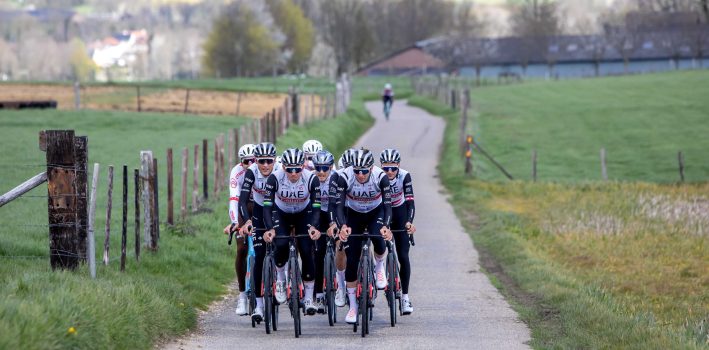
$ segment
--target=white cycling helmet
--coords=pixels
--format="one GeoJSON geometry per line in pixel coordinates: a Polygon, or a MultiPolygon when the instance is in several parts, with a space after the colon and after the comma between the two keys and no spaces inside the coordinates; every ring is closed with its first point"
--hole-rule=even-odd
{"type": "Polygon", "coordinates": [[[390,83],[386,83],[385,85],[385,89],[389,89],[388,90],[392,89],[392,85],[390,83]]]}
{"type": "Polygon", "coordinates": [[[323,150],[323,147],[322,143],[316,140],[307,140],[303,145],[303,151],[306,155],[310,155],[311,156],[318,152],[323,150]]]}
{"type": "Polygon", "coordinates": [[[254,157],[254,153],[255,147],[253,144],[245,144],[239,148],[238,154],[239,158],[243,160],[245,158],[252,158],[254,157]]]}

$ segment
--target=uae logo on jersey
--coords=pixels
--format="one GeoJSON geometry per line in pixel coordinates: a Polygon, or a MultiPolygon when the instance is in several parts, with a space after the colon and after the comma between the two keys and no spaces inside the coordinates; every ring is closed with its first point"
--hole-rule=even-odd
{"type": "Polygon", "coordinates": [[[232,178],[230,181],[230,184],[231,188],[236,188],[237,186],[237,180],[236,178],[232,178]]]}

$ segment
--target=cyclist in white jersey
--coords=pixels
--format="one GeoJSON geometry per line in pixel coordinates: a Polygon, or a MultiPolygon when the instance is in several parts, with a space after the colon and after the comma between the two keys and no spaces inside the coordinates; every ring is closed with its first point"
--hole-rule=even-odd
{"type": "Polygon", "coordinates": [[[307,140],[303,145],[303,151],[305,154],[305,158],[306,160],[305,165],[307,170],[314,171],[314,166],[312,160],[316,153],[323,150],[323,146],[321,142],[317,140],[307,140]]]}
{"type": "Polygon", "coordinates": [[[315,266],[313,254],[315,243],[321,235],[318,229],[320,217],[320,182],[316,176],[304,168],[304,154],[300,149],[292,148],[286,150],[281,157],[283,166],[268,177],[266,184],[266,192],[264,200],[264,223],[267,230],[264,234],[264,241],[275,243],[275,262],[277,271],[276,284],[276,295],[278,303],[284,303],[286,299],[285,293],[285,265],[289,257],[288,240],[274,240],[275,236],[288,237],[293,227],[296,235],[303,235],[308,234],[309,238],[297,238],[298,249],[302,263],[302,278],[305,289],[303,302],[306,314],[313,315],[317,312],[317,307],[314,302],[313,297],[315,286],[315,266]]]}
{"type": "Polygon", "coordinates": [[[356,294],[357,278],[357,272],[361,251],[361,243],[366,240],[362,237],[352,237],[348,239],[350,234],[362,234],[366,228],[369,233],[373,246],[375,261],[375,284],[378,289],[386,288],[387,282],[384,264],[387,252],[384,240],[391,240],[392,236],[389,227],[391,216],[391,195],[389,179],[380,168],[373,166],[374,160],[372,153],[368,150],[358,150],[354,156],[353,166],[346,169],[340,174],[346,185],[343,191],[346,196],[345,203],[340,203],[337,210],[340,222],[346,222],[342,227],[339,233],[340,239],[347,242],[344,247],[347,255],[346,279],[347,283],[347,292],[350,303],[350,307],[345,319],[347,323],[355,323],[358,310],[356,294]],[[345,207],[348,214],[345,220],[345,207]]]}
{"type": "Polygon", "coordinates": [[[251,286],[255,291],[257,305],[251,317],[258,322],[263,321],[263,299],[261,286],[262,278],[262,270],[263,260],[265,256],[264,233],[265,226],[264,221],[264,197],[266,194],[266,181],[268,177],[272,172],[280,169],[280,165],[275,163],[276,149],[272,143],[261,143],[255,146],[254,154],[256,162],[247,168],[244,178],[239,199],[239,211],[242,218],[247,220],[239,226],[242,235],[253,234],[253,244],[255,252],[255,265],[253,269],[255,286],[251,286]],[[253,210],[250,215],[248,209],[249,198],[253,194],[253,210]]]}
{"type": "MultiPolygon", "coordinates": [[[[239,218],[239,211],[238,207],[241,188],[243,183],[246,170],[254,161],[254,144],[246,144],[240,147],[238,154],[240,159],[240,163],[233,167],[230,173],[229,188],[229,205],[228,213],[231,224],[224,228],[224,233],[228,234],[238,228],[239,218]]],[[[246,258],[248,254],[247,247],[242,236],[237,236],[236,241],[237,251],[235,261],[235,269],[239,287],[239,297],[237,302],[236,313],[241,316],[248,314],[247,307],[247,297],[245,293],[246,262],[246,258]]],[[[252,199],[248,205],[250,213],[253,205],[252,199]]],[[[242,217],[241,222],[246,221],[242,217]]]]}
{"type": "Polygon", "coordinates": [[[384,149],[380,155],[380,159],[381,167],[389,178],[392,196],[392,215],[391,228],[395,244],[400,267],[400,274],[402,289],[402,314],[407,315],[413,313],[413,307],[408,296],[411,271],[409,256],[410,243],[408,235],[415,233],[416,229],[413,223],[415,212],[414,196],[411,176],[409,172],[399,167],[401,160],[400,153],[395,149],[384,149]]]}

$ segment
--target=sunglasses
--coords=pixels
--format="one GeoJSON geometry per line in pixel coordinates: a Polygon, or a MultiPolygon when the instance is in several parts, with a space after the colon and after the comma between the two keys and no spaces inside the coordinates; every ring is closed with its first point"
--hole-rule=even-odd
{"type": "Polygon", "coordinates": [[[258,163],[263,165],[267,164],[271,164],[274,163],[274,159],[270,158],[267,158],[263,159],[258,159],[257,161],[258,163]]]}
{"type": "Polygon", "coordinates": [[[371,171],[367,168],[353,168],[353,172],[356,174],[361,174],[365,175],[369,173],[371,171]]]}
{"type": "Polygon", "coordinates": [[[303,168],[301,167],[285,167],[284,169],[287,173],[291,173],[291,174],[295,173],[299,173],[302,172],[303,168]]]}
{"type": "Polygon", "coordinates": [[[399,167],[394,166],[390,166],[388,167],[382,167],[382,171],[383,170],[386,172],[394,172],[398,171],[399,167]]]}
{"type": "Polygon", "coordinates": [[[311,161],[313,158],[313,156],[306,156],[306,160],[311,161]]]}
{"type": "Polygon", "coordinates": [[[326,172],[330,171],[330,166],[323,166],[317,165],[313,168],[318,172],[326,172]]]}
{"type": "Polygon", "coordinates": [[[242,164],[249,165],[255,162],[256,161],[252,158],[242,159],[242,164]]]}

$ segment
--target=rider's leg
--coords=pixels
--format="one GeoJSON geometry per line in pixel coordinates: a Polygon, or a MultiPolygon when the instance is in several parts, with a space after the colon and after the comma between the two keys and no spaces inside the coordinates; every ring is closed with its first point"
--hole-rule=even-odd
{"type": "Polygon", "coordinates": [[[410,246],[408,234],[405,230],[406,213],[406,209],[404,205],[392,208],[392,223],[391,228],[396,232],[393,232],[397,255],[400,266],[400,270],[399,272],[401,280],[403,294],[408,294],[408,290],[411,270],[409,256],[409,252],[410,246]]]}
{"type": "Polygon", "coordinates": [[[258,206],[254,206],[254,214],[252,221],[256,229],[253,238],[253,243],[255,254],[255,264],[252,268],[254,279],[254,285],[250,287],[255,291],[256,296],[260,298],[262,297],[262,288],[261,290],[263,260],[264,260],[266,248],[263,239],[263,232],[264,226],[262,218],[262,207],[258,206]]]}
{"type": "MultiPolygon", "coordinates": [[[[302,237],[297,239],[298,247],[302,264],[302,268],[301,270],[303,283],[305,288],[305,299],[313,299],[315,276],[315,269],[314,256],[315,244],[310,237],[302,237]]],[[[304,212],[291,215],[296,215],[296,234],[301,235],[306,235],[308,232],[308,227],[307,225],[311,217],[304,212]]]]}
{"type": "Polygon", "coordinates": [[[314,254],[315,254],[314,262],[315,268],[315,289],[316,297],[322,297],[324,282],[324,270],[325,262],[324,260],[326,251],[327,237],[325,233],[329,225],[329,218],[326,214],[321,214],[320,219],[320,224],[318,228],[322,234],[320,238],[314,243],[317,245],[317,249],[314,254]]]}

